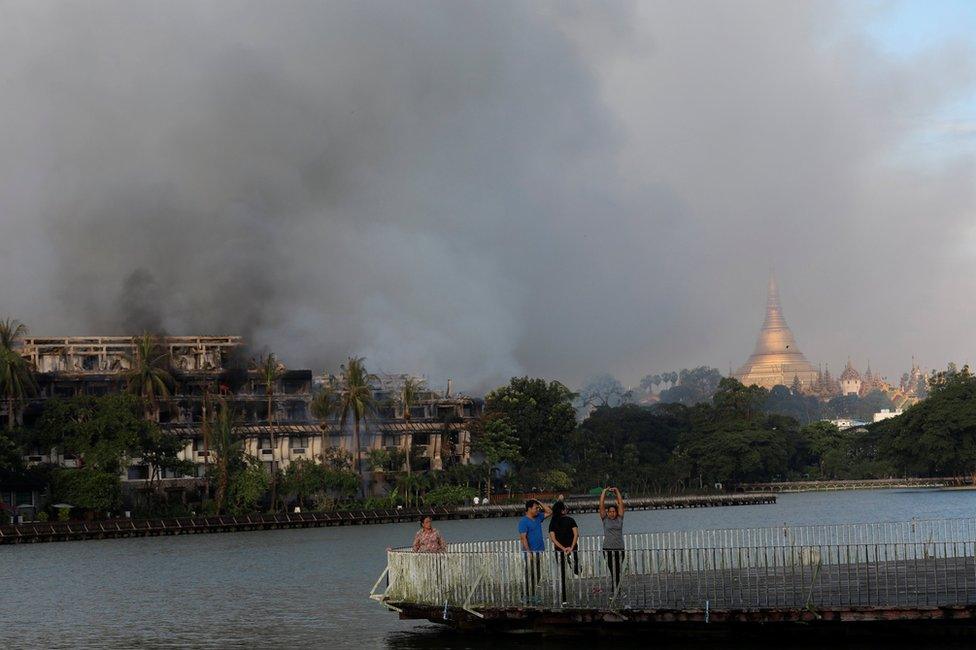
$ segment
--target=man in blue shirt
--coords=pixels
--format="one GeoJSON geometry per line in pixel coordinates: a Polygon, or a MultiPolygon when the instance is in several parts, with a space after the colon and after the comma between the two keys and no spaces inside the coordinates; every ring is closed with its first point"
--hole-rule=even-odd
{"type": "Polygon", "coordinates": [[[525,502],[525,516],[519,521],[518,528],[519,535],[526,563],[525,567],[526,587],[526,601],[531,604],[539,604],[539,600],[536,595],[536,588],[541,575],[541,565],[542,555],[545,550],[545,536],[543,532],[542,524],[552,513],[551,508],[536,500],[530,500],[525,502]]]}

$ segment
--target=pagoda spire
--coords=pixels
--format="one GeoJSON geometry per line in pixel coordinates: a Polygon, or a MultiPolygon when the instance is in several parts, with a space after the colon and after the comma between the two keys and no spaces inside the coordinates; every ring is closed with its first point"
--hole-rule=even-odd
{"type": "Polygon", "coordinates": [[[793,377],[797,376],[801,382],[812,382],[818,373],[799,350],[793,335],[784,317],[775,276],[771,273],[768,282],[765,315],[753,353],[743,366],[736,373],[736,377],[746,385],[756,384],[769,388],[775,385],[789,385],[793,377]]]}
{"type": "Polygon", "coordinates": [[[780,328],[788,330],[788,327],[783,316],[780,301],[777,283],[773,274],[771,274],[768,281],[767,290],[766,312],[763,325],[763,329],[776,329],[780,328]]]}

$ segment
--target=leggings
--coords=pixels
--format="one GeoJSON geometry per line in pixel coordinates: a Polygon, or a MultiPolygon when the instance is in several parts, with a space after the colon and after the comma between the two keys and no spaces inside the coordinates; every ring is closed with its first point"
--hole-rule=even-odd
{"type": "Polygon", "coordinates": [[[566,570],[571,556],[573,574],[579,575],[579,561],[577,552],[575,548],[569,556],[563,552],[556,549],[555,553],[560,566],[562,602],[567,602],[566,575],[566,570]]]}
{"type": "Polygon", "coordinates": [[[626,552],[622,549],[617,550],[604,550],[604,554],[607,562],[610,574],[613,580],[615,589],[619,584],[621,577],[621,568],[624,558],[626,552]]]}
{"type": "Polygon", "coordinates": [[[541,570],[542,552],[522,552],[525,559],[525,570],[526,596],[535,596],[536,588],[541,576],[541,570]]]}

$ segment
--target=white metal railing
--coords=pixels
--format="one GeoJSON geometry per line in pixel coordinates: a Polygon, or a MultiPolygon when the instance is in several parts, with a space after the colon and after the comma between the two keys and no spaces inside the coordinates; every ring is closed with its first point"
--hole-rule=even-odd
{"type": "Polygon", "coordinates": [[[383,597],[385,602],[469,609],[500,607],[590,608],[608,609],[739,608],[956,605],[976,603],[976,519],[915,520],[904,522],[662,532],[626,535],[619,581],[612,576],[610,563],[613,559],[600,550],[601,537],[581,537],[576,563],[555,553],[548,545],[546,553],[524,554],[517,540],[450,544],[446,553],[414,553],[404,548],[388,552],[388,585],[383,597]]]}

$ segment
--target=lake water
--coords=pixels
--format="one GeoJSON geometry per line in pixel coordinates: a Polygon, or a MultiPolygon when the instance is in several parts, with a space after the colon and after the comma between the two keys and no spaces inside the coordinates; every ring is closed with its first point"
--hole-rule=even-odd
{"type": "MultiPolygon", "coordinates": [[[[4,647],[87,647],[110,648],[153,647],[289,647],[430,648],[566,647],[566,643],[507,637],[503,643],[449,633],[430,623],[403,621],[366,596],[385,566],[385,547],[409,544],[417,527],[412,524],[386,525],[7,546],[0,546],[0,644],[4,647]]],[[[928,490],[880,490],[780,495],[775,505],[627,513],[627,532],[799,524],[901,521],[913,518],[976,517],[976,491],[928,490]]],[[[513,537],[517,519],[436,522],[449,542],[513,537]]],[[[600,524],[595,514],[576,515],[582,534],[597,534],[600,524]]]]}

